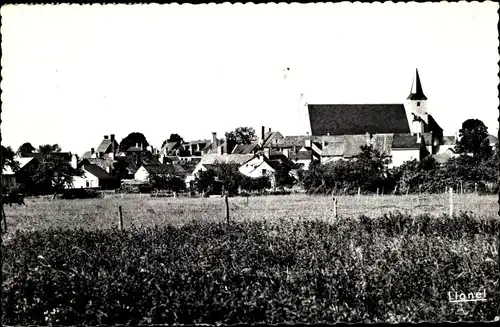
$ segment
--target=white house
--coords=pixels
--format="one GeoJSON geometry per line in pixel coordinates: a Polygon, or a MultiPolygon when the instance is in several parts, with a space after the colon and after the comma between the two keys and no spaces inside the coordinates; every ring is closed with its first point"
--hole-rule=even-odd
{"type": "Polygon", "coordinates": [[[176,164],[164,164],[162,165],[141,165],[134,175],[134,179],[138,181],[144,182],[148,181],[150,175],[161,175],[166,176],[168,175],[173,176],[177,176],[180,178],[185,178],[185,170],[180,165],[176,164]]]}
{"type": "Polygon", "coordinates": [[[263,155],[259,155],[261,156],[256,156],[240,166],[239,171],[246,176],[254,178],[265,176],[273,176],[275,171],[275,170],[269,163],[263,155]]]}
{"type": "Polygon", "coordinates": [[[73,177],[73,188],[95,188],[99,187],[104,189],[111,188],[117,185],[117,179],[109,174],[105,170],[98,166],[94,164],[88,164],[81,167],[85,174],[81,177],[73,177]]]}

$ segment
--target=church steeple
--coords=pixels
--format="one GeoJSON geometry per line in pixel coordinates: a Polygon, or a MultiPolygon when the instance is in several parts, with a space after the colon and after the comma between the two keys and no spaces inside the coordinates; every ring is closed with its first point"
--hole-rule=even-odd
{"type": "Polygon", "coordinates": [[[416,69],[416,73],[414,78],[412,84],[411,90],[407,100],[427,100],[427,98],[424,94],[422,88],[421,83],[418,72],[418,69],[416,69]]]}

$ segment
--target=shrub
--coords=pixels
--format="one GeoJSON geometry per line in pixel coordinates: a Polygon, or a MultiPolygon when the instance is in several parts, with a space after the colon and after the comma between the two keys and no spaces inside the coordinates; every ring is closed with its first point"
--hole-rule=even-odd
{"type": "Polygon", "coordinates": [[[97,198],[101,197],[100,191],[93,189],[74,188],[76,189],[68,189],[64,190],[60,196],[61,199],[80,199],[97,198]]]}

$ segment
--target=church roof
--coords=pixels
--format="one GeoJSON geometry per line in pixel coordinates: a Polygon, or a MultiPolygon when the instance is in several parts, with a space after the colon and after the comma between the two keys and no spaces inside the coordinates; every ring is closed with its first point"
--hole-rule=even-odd
{"type": "Polygon", "coordinates": [[[410,93],[407,99],[410,100],[427,100],[427,98],[424,94],[422,88],[421,83],[418,72],[417,68],[416,72],[412,85],[410,93]]]}
{"type": "Polygon", "coordinates": [[[343,135],[347,135],[364,134],[368,132],[372,134],[395,133],[410,133],[410,130],[405,109],[403,104],[348,104],[314,105],[308,104],[312,135],[343,135]]]}

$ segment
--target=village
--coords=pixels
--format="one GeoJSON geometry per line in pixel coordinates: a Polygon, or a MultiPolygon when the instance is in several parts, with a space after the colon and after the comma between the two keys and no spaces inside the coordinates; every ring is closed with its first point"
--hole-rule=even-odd
{"type": "MultiPolygon", "coordinates": [[[[152,176],[174,177],[184,182],[186,190],[193,190],[195,181],[200,172],[223,164],[237,168],[242,175],[252,178],[269,177],[271,188],[275,188],[276,172],[283,169],[291,178],[298,180],[299,170],[307,170],[312,162],[323,164],[340,160],[355,160],[361,152],[362,146],[369,146],[379,152],[382,157],[390,159],[389,168],[399,166],[411,160],[419,161],[430,156],[441,164],[458,155],[454,150],[458,140],[458,132],[451,136],[443,135],[443,130],[429,112],[418,71],[416,69],[409,96],[403,104],[330,104],[326,105],[306,104],[296,119],[307,119],[304,135],[284,135],[271,127],[262,126],[258,134],[251,126],[238,128],[251,132],[247,139],[223,139],[213,132],[210,138],[190,141],[185,141],[176,134],[177,138],[167,139],[161,147],[143,144],[144,136],[139,133],[131,133],[128,142],[138,135],[141,141],[125,148],[118,142],[115,134],[104,135],[100,143],[89,144],[89,150],[80,155],[69,152],[55,152],[51,154],[71,164],[74,169],[81,169],[84,175],[73,177],[72,182],[64,183],[64,188],[114,190],[148,184],[152,176]]],[[[18,152],[16,159],[20,167],[14,172],[9,166],[4,167],[2,179],[3,185],[12,187],[26,179],[23,175],[29,169],[35,169],[42,159],[42,154],[35,151],[18,152]]],[[[489,143],[494,148],[498,140],[494,135],[488,135],[489,143]]]]}

